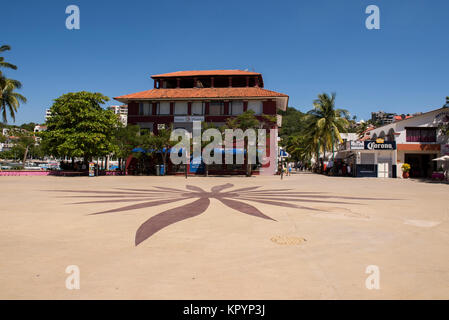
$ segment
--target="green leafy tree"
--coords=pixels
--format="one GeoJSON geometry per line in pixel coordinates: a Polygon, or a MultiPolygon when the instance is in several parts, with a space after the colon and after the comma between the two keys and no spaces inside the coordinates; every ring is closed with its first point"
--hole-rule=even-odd
{"type": "Polygon", "coordinates": [[[314,145],[308,141],[307,136],[300,134],[294,136],[290,136],[285,146],[288,153],[290,154],[293,161],[300,161],[304,163],[310,163],[311,158],[315,151],[314,145]]]}
{"type": "MultiPolygon", "coordinates": [[[[6,150],[8,151],[4,151],[0,152],[0,159],[7,160],[15,159],[14,158],[14,153],[10,150],[6,150]]],[[[1,172],[1,167],[0,170],[1,172]]]]}
{"type": "Polygon", "coordinates": [[[310,145],[312,149],[315,156],[316,161],[318,161],[320,152],[324,151],[325,146],[321,132],[317,126],[317,124],[319,117],[313,114],[308,113],[305,120],[304,132],[303,135],[304,137],[301,141],[306,144],[310,145]]]}
{"type": "MultiPolygon", "coordinates": [[[[265,123],[264,121],[259,121],[255,115],[255,112],[252,110],[248,110],[243,113],[239,115],[234,118],[229,118],[226,123],[226,126],[231,129],[240,129],[245,132],[247,129],[252,129],[256,130],[263,127],[265,123]]],[[[245,156],[246,168],[246,175],[251,177],[251,165],[248,160],[249,155],[247,151],[245,156]]],[[[244,146],[244,150],[248,150],[247,143],[247,139],[245,136],[244,146]]]]}
{"type": "Polygon", "coordinates": [[[164,173],[168,172],[167,171],[167,167],[166,165],[167,161],[167,157],[170,151],[171,147],[172,147],[178,142],[170,140],[172,128],[168,128],[164,129],[160,129],[157,134],[150,133],[142,136],[142,141],[141,146],[145,149],[152,150],[153,153],[161,153],[163,165],[164,165],[164,173]]]}
{"type": "Polygon", "coordinates": [[[243,113],[237,116],[232,118],[228,118],[226,124],[227,127],[233,129],[241,129],[244,131],[248,129],[255,129],[259,128],[260,124],[260,121],[256,118],[255,113],[253,110],[248,110],[243,113]]]}
{"type": "Polygon", "coordinates": [[[26,163],[26,158],[27,160],[29,150],[36,144],[36,140],[34,134],[23,129],[10,129],[9,135],[14,137],[14,142],[15,144],[13,148],[14,148],[16,154],[19,154],[22,158],[22,168],[24,168],[26,163]]]}
{"type": "MultiPolygon", "coordinates": [[[[217,126],[212,123],[204,122],[202,122],[202,132],[203,132],[209,129],[215,129],[219,130],[222,136],[222,140],[223,139],[224,131],[226,127],[226,126],[217,127],[217,126]]],[[[210,143],[212,142],[210,141],[206,141],[202,139],[201,140],[201,151],[210,143]]],[[[204,172],[205,176],[208,176],[209,170],[209,164],[208,164],[204,162],[204,172]]],[[[193,144],[192,142],[191,150],[193,150],[193,144]]]]}
{"type": "Polygon", "coordinates": [[[45,156],[45,152],[41,145],[39,144],[34,144],[30,147],[29,152],[30,156],[31,156],[36,159],[43,159],[45,156]]]}
{"type": "MultiPolygon", "coordinates": [[[[442,135],[444,135],[449,138],[449,120],[439,126],[440,131],[442,135]]],[[[446,97],[446,102],[445,107],[449,107],[449,96],[446,97]]]]}
{"type": "Polygon", "coordinates": [[[83,157],[85,163],[92,161],[92,157],[100,157],[108,155],[117,151],[117,146],[114,142],[114,135],[116,128],[120,125],[117,117],[112,111],[108,110],[102,109],[101,105],[110,99],[99,93],[83,92],[70,93],[66,94],[56,99],[51,109],[52,117],[47,120],[47,130],[39,134],[42,138],[42,142],[48,154],[55,156],[83,157]]]}
{"type": "Polygon", "coordinates": [[[304,113],[292,107],[287,107],[287,111],[281,111],[282,119],[282,126],[279,132],[281,138],[280,145],[284,147],[291,156],[291,160],[300,161],[304,164],[309,164],[313,155],[315,155],[317,160],[319,158],[319,154],[323,149],[323,144],[322,139],[316,126],[317,118],[313,115],[306,113],[304,113]]]}
{"type": "Polygon", "coordinates": [[[123,168],[123,159],[125,159],[132,154],[132,150],[140,145],[141,143],[140,129],[138,125],[129,125],[125,127],[119,125],[115,130],[114,135],[114,139],[113,143],[117,146],[115,154],[119,160],[119,167],[121,171],[123,168]]]}
{"type": "Polygon", "coordinates": [[[284,140],[288,140],[288,137],[302,133],[304,129],[306,114],[292,107],[287,107],[286,111],[280,111],[279,114],[282,115],[282,126],[279,131],[279,136],[284,140]]]}
{"type": "Polygon", "coordinates": [[[29,123],[25,123],[21,125],[20,124],[20,128],[24,129],[30,132],[34,132],[34,127],[39,124],[32,122],[29,123]]]}
{"type": "Polygon", "coordinates": [[[445,124],[440,125],[440,130],[441,134],[449,137],[449,123],[445,123],[445,124]]]}

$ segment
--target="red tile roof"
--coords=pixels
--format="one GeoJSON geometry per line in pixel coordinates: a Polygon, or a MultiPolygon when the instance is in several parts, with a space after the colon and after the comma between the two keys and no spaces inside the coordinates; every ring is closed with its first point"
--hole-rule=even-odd
{"type": "Polygon", "coordinates": [[[190,88],[168,89],[154,89],[136,93],[115,97],[114,99],[125,103],[130,100],[137,99],[179,99],[202,98],[206,99],[209,98],[216,98],[220,99],[227,98],[239,98],[262,97],[284,97],[288,98],[288,95],[265,89],[258,87],[246,87],[242,88],[190,88]]]}
{"type": "Polygon", "coordinates": [[[251,75],[255,76],[257,75],[261,75],[260,73],[238,70],[199,70],[197,71],[180,71],[169,73],[154,75],[150,76],[153,78],[172,77],[183,77],[204,76],[220,76],[243,75],[251,75]]]}
{"type": "Polygon", "coordinates": [[[369,140],[372,138],[368,135],[363,136],[361,139],[358,140],[363,141],[369,140]]]}

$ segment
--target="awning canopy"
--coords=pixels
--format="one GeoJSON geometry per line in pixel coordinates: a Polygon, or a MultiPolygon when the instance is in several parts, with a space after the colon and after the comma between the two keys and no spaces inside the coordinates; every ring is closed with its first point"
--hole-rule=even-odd
{"type": "Polygon", "coordinates": [[[444,155],[444,156],[437,158],[431,160],[433,161],[449,161],[449,155],[444,155]]]}

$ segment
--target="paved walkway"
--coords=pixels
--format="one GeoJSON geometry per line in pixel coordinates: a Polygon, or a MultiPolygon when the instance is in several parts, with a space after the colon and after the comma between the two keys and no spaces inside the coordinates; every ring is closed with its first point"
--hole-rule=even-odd
{"type": "Polygon", "coordinates": [[[0,210],[0,299],[6,299],[316,299],[406,299],[449,299],[449,186],[398,179],[357,179],[304,174],[295,174],[281,181],[279,177],[194,177],[187,179],[180,177],[1,177],[2,203],[0,210]],[[65,269],[72,264],[80,268],[80,290],[67,290],[65,269]],[[367,267],[375,265],[380,269],[379,290],[366,288],[367,267]]]}

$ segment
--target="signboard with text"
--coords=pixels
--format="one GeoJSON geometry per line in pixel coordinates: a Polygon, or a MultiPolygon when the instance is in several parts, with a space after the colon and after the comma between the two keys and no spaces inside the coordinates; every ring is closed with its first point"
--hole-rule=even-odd
{"type": "Polygon", "coordinates": [[[394,141],[383,141],[381,138],[379,141],[379,139],[375,141],[369,140],[371,141],[364,141],[364,150],[396,150],[396,142],[394,141]]]}
{"type": "Polygon", "coordinates": [[[205,120],[204,116],[175,116],[174,118],[174,122],[190,122],[199,121],[203,121],[205,120]]]}
{"type": "Polygon", "coordinates": [[[363,141],[351,141],[350,144],[350,149],[353,150],[364,150],[365,146],[363,141]]]}

